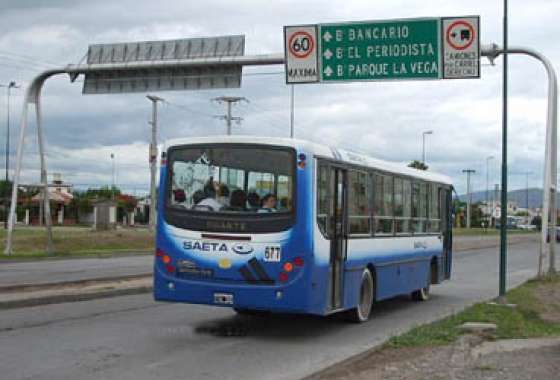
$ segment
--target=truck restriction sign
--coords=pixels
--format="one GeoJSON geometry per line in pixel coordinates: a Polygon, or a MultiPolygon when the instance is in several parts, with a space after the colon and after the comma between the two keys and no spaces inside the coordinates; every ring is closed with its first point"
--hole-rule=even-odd
{"type": "Polygon", "coordinates": [[[317,25],[307,25],[305,26],[288,26],[284,27],[285,50],[285,64],[286,84],[303,83],[311,83],[319,81],[318,69],[317,44],[317,25]]]}
{"type": "Polygon", "coordinates": [[[464,78],[476,78],[480,77],[480,48],[479,19],[478,15],[472,17],[450,18],[442,18],[443,58],[443,79],[464,78]]]}

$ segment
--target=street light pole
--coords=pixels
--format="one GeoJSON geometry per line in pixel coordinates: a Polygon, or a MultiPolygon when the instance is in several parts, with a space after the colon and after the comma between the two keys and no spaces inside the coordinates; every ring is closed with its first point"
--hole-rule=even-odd
{"type": "Polygon", "coordinates": [[[467,228],[471,229],[471,213],[472,195],[470,189],[470,177],[472,173],[473,175],[476,171],[472,169],[464,169],[462,172],[467,174],[467,228]]]}
{"type": "MultiPolygon", "coordinates": [[[[19,88],[15,81],[11,81],[8,85],[0,85],[0,87],[7,87],[7,108],[6,137],[5,160],[5,179],[6,189],[7,189],[9,178],[9,158],[10,136],[10,97],[12,88],[19,88]]],[[[8,217],[7,208],[9,204],[9,193],[7,190],[5,196],[5,200],[4,213],[5,211],[4,228],[7,229],[8,227],[8,217]]]]}
{"type": "Polygon", "coordinates": [[[422,162],[424,165],[426,161],[425,144],[425,136],[433,134],[433,131],[431,130],[427,131],[422,132],[422,162]]]}
{"type": "Polygon", "coordinates": [[[504,0],[503,5],[503,47],[504,51],[503,55],[502,90],[502,162],[501,183],[502,181],[501,198],[500,231],[500,249],[499,272],[499,300],[504,301],[506,290],[507,264],[507,222],[508,180],[507,157],[508,105],[508,56],[507,52],[508,48],[508,1],[504,0]]]}
{"type": "Polygon", "coordinates": [[[152,103],[152,119],[150,123],[152,127],[151,132],[151,138],[149,158],[150,162],[150,204],[149,227],[150,231],[154,230],[156,223],[156,178],[158,150],[157,147],[157,105],[159,101],[164,101],[164,99],[153,95],[147,95],[147,97],[152,103]]]}

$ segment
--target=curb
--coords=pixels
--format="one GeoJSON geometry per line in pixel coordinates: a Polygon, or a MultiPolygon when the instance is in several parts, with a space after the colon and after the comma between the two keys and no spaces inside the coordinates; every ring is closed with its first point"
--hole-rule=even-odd
{"type": "Polygon", "coordinates": [[[125,257],[144,256],[153,255],[153,250],[147,250],[145,251],[139,250],[134,251],[110,252],[89,253],[81,255],[55,256],[50,256],[46,254],[43,256],[32,256],[28,258],[22,257],[11,259],[0,257],[0,264],[17,263],[28,262],[47,261],[70,260],[93,259],[109,259],[125,257]]]}
{"type": "Polygon", "coordinates": [[[80,286],[100,284],[101,283],[141,279],[152,277],[152,272],[139,274],[104,277],[89,279],[47,283],[34,283],[2,286],[0,286],[0,294],[23,292],[30,292],[38,290],[44,291],[45,290],[55,289],[72,286],[80,286]]]}
{"type": "Polygon", "coordinates": [[[153,286],[143,286],[141,287],[109,290],[92,293],[77,294],[59,295],[35,298],[6,301],[0,301],[0,310],[20,308],[52,304],[56,304],[73,302],[86,301],[103,298],[108,298],[127,295],[132,295],[143,294],[151,292],[153,286]]]}

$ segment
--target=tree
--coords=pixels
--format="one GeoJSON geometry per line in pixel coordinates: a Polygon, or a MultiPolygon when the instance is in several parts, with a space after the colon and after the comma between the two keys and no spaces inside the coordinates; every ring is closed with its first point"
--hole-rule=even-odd
{"type": "Polygon", "coordinates": [[[428,170],[428,166],[424,163],[420,161],[416,160],[415,160],[408,164],[408,167],[414,168],[420,170],[428,170]]]}
{"type": "Polygon", "coordinates": [[[121,193],[120,189],[115,186],[104,186],[98,189],[91,189],[91,188],[86,191],[86,195],[90,198],[105,199],[111,199],[121,194],[121,193]]]}
{"type": "Polygon", "coordinates": [[[484,215],[480,206],[480,203],[476,203],[471,205],[471,227],[480,227],[482,226],[482,222],[485,220],[484,215]]]}

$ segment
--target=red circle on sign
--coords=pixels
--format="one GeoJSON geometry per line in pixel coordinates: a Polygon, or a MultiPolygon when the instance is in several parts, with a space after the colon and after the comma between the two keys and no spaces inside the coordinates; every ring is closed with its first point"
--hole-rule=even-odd
{"type": "Polygon", "coordinates": [[[457,50],[463,50],[469,47],[473,42],[475,38],[475,32],[473,26],[465,21],[461,20],[460,20],[453,23],[447,28],[446,35],[446,39],[447,43],[457,50]],[[458,25],[463,25],[465,26],[469,29],[471,37],[469,42],[464,46],[461,46],[457,45],[451,40],[450,35],[451,30],[458,25]]]}
{"type": "Polygon", "coordinates": [[[289,50],[291,54],[297,58],[305,58],[311,54],[313,52],[314,48],[314,41],[312,36],[308,33],[304,31],[297,31],[291,36],[288,42],[289,50]],[[293,42],[296,37],[300,37],[302,36],[308,38],[309,44],[307,51],[298,51],[294,50],[293,42]]]}

